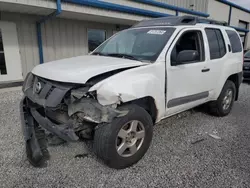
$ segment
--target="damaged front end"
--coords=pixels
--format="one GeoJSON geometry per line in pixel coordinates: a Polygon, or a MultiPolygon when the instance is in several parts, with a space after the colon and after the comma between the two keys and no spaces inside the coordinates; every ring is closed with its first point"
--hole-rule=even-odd
{"type": "Polygon", "coordinates": [[[107,106],[103,106],[97,102],[95,92],[87,92],[92,85],[88,83],[84,85],[62,83],[49,80],[35,76],[30,73],[26,78],[23,87],[24,96],[20,104],[22,127],[25,140],[27,158],[33,166],[41,166],[45,161],[47,151],[46,132],[55,135],[61,139],[68,142],[80,140],[78,138],[87,139],[92,138],[93,133],[98,124],[105,123],[110,123],[114,118],[123,116],[128,113],[125,111],[120,111],[116,109],[117,105],[107,106]]]}

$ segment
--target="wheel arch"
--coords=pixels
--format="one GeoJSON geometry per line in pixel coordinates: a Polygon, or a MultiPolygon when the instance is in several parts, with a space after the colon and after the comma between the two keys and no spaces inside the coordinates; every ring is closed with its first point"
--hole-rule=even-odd
{"type": "Polygon", "coordinates": [[[130,104],[134,104],[139,106],[147,111],[150,115],[154,124],[156,123],[158,112],[155,102],[155,99],[153,97],[149,96],[145,97],[144,97],[137,99],[127,102],[121,104],[121,106],[130,104]]]}
{"type": "Polygon", "coordinates": [[[236,90],[236,94],[235,99],[237,102],[239,95],[239,91],[240,85],[242,81],[242,72],[234,74],[233,74],[228,77],[226,81],[230,80],[231,81],[235,84],[236,90]]]}

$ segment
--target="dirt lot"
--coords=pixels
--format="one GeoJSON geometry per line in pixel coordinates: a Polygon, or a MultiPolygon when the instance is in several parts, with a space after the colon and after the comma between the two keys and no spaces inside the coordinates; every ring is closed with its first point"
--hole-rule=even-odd
{"type": "Polygon", "coordinates": [[[210,116],[199,110],[192,110],[170,118],[155,126],[153,142],[149,150],[143,159],[137,164],[130,168],[123,170],[114,170],[107,167],[99,160],[95,156],[91,151],[91,143],[79,142],[56,147],[50,147],[51,158],[47,168],[32,168],[25,159],[23,141],[19,118],[19,101],[22,95],[20,89],[0,90],[0,183],[0,187],[101,187],[200,187],[217,187],[250,187],[250,85],[242,84],[240,94],[240,100],[236,102],[233,111],[228,117],[222,118],[218,118],[210,116]],[[88,154],[86,158],[74,158],[79,154],[88,154]],[[219,137],[213,138],[208,134],[212,134],[219,137]]]}

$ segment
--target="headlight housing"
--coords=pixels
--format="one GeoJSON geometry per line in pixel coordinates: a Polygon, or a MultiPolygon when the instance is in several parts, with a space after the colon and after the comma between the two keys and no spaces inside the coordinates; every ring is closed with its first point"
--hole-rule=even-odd
{"type": "Polygon", "coordinates": [[[26,77],[23,84],[22,89],[23,93],[24,92],[28,89],[32,87],[34,79],[34,75],[30,72],[29,72],[26,77]]]}
{"type": "Polygon", "coordinates": [[[96,99],[96,91],[93,91],[89,92],[89,86],[84,86],[86,87],[83,87],[76,89],[71,90],[71,97],[78,99],[82,98],[83,97],[91,98],[96,99]]]}

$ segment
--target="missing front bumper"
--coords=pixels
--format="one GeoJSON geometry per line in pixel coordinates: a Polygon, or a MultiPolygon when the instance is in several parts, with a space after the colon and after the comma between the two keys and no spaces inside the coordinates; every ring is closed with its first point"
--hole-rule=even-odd
{"type": "Polygon", "coordinates": [[[39,166],[41,166],[43,162],[43,156],[40,145],[38,142],[38,140],[35,133],[35,124],[34,120],[31,115],[29,111],[25,102],[26,101],[25,98],[23,98],[20,103],[20,110],[21,124],[25,142],[25,146],[27,158],[32,165],[36,167],[39,166]]]}
{"type": "Polygon", "coordinates": [[[65,141],[71,142],[79,139],[78,135],[82,138],[87,138],[91,136],[94,131],[98,126],[95,126],[101,123],[110,123],[114,118],[119,117],[126,115],[129,111],[120,111],[113,108],[109,106],[103,106],[99,104],[96,100],[88,98],[83,98],[72,103],[67,107],[67,111],[54,111],[59,114],[63,112],[67,114],[60,123],[53,123],[60,119],[59,115],[57,120],[55,113],[54,116],[50,108],[45,108],[39,104],[35,101],[31,100],[29,96],[25,96],[22,100],[20,104],[21,120],[22,127],[25,140],[25,144],[27,157],[29,161],[32,165],[36,167],[43,166],[45,162],[44,150],[47,150],[47,142],[45,133],[44,129],[52,133],[65,141]],[[39,134],[38,136],[37,131],[39,134]]]}
{"type": "Polygon", "coordinates": [[[42,166],[45,161],[43,151],[47,149],[45,133],[38,133],[42,131],[41,130],[40,126],[45,129],[52,133],[53,133],[62,139],[66,141],[76,141],[80,138],[75,134],[71,121],[68,121],[67,123],[60,125],[55,124],[48,119],[49,118],[44,117],[41,115],[39,113],[35,108],[31,108],[28,103],[28,100],[24,97],[21,101],[20,105],[20,109],[21,123],[24,136],[26,152],[27,157],[30,163],[35,167],[42,166]]]}

